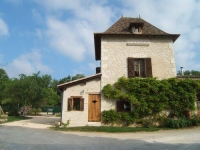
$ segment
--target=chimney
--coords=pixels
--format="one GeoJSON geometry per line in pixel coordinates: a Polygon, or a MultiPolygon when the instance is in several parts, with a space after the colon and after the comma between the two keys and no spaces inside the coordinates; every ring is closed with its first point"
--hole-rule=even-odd
{"type": "Polygon", "coordinates": [[[181,75],[183,76],[184,74],[183,67],[180,67],[181,71],[181,75]]]}

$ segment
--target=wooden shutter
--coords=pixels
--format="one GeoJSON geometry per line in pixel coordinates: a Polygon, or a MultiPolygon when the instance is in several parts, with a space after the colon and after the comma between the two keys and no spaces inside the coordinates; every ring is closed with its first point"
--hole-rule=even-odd
{"type": "Polygon", "coordinates": [[[84,98],[80,98],[80,111],[84,111],[84,98]]]}
{"type": "Polygon", "coordinates": [[[124,105],[123,101],[119,100],[116,102],[117,113],[118,112],[122,112],[124,110],[124,106],[123,103],[124,105]]]}
{"type": "Polygon", "coordinates": [[[68,98],[68,111],[71,111],[73,107],[72,106],[72,98],[68,98]]]}
{"type": "Polygon", "coordinates": [[[152,69],[151,58],[145,58],[146,72],[146,77],[152,77],[152,69]]]}
{"type": "Polygon", "coordinates": [[[96,74],[99,73],[101,73],[101,68],[100,67],[96,67],[96,74]]]}
{"type": "Polygon", "coordinates": [[[128,58],[128,78],[132,78],[135,77],[134,66],[134,58],[128,58]]]}

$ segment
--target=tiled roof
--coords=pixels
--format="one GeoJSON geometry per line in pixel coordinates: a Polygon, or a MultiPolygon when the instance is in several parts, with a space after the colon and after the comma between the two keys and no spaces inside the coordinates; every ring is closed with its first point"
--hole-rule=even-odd
{"type": "Polygon", "coordinates": [[[155,35],[167,35],[169,34],[165,32],[152,25],[144,20],[140,18],[134,18],[122,17],[108,29],[104,32],[103,33],[107,34],[111,33],[109,34],[133,34],[129,28],[130,23],[143,23],[144,25],[143,24],[143,29],[142,34],[150,35],[154,34],[153,35],[157,34],[155,35]]]}
{"type": "Polygon", "coordinates": [[[101,78],[101,73],[100,73],[90,76],[79,79],[72,81],[68,82],[58,85],[57,84],[58,89],[60,89],[62,91],[64,91],[62,90],[68,87],[82,83],[86,83],[88,81],[99,78],[100,80],[101,78]]]}
{"type": "Polygon", "coordinates": [[[151,24],[140,18],[134,18],[122,17],[109,28],[104,32],[100,33],[94,33],[94,37],[95,53],[95,59],[97,60],[101,60],[101,37],[109,35],[110,36],[126,35],[128,37],[136,37],[140,38],[143,37],[147,38],[154,37],[152,38],[159,37],[159,38],[166,37],[172,39],[173,42],[177,41],[175,40],[181,35],[179,34],[170,34],[163,31],[159,29],[151,24]],[[130,24],[142,24],[142,32],[138,34],[139,33],[133,33],[130,28],[130,24]]]}

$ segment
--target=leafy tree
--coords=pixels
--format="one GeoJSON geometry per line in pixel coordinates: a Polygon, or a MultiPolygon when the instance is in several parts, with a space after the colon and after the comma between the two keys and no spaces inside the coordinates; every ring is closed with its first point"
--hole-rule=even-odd
{"type": "Polygon", "coordinates": [[[59,84],[66,83],[66,82],[70,82],[72,79],[72,77],[70,75],[66,77],[59,80],[59,84]]]}
{"type": "Polygon", "coordinates": [[[61,101],[61,96],[57,94],[57,92],[51,88],[45,88],[43,92],[44,92],[45,96],[44,98],[46,105],[51,106],[56,106],[60,105],[61,101]]]}
{"type": "Polygon", "coordinates": [[[5,70],[1,68],[0,69],[0,103],[2,103],[7,97],[6,90],[9,80],[9,78],[5,70]]]}
{"type": "Polygon", "coordinates": [[[3,105],[9,104],[10,107],[12,105],[19,108],[19,106],[26,106],[31,105],[36,108],[38,108],[45,105],[58,106],[61,104],[61,91],[58,90],[57,85],[84,77],[84,75],[82,74],[76,74],[75,76],[71,77],[70,75],[62,79],[58,80],[54,79],[52,80],[51,76],[46,74],[41,76],[39,72],[31,74],[33,75],[28,76],[24,74],[20,74],[18,78],[14,78],[10,79],[7,75],[5,70],[1,69],[0,70],[0,103],[5,104],[3,105]]]}
{"type": "Polygon", "coordinates": [[[73,76],[71,80],[75,80],[80,79],[85,77],[84,74],[75,74],[77,75],[73,76]]]}
{"type": "Polygon", "coordinates": [[[200,75],[200,71],[192,70],[191,71],[191,75],[199,76],[200,75]]]}
{"type": "MultiPolygon", "coordinates": [[[[186,70],[185,72],[184,70],[184,75],[187,76],[200,76],[200,71],[195,70],[191,70],[190,72],[190,70],[186,70]]],[[[181,71],[179,69],[177,72],[177,75],[182,75],[181,71]]]]}
{"type": "Polygon", "coordinates": [[[184,70],[184,75],[188,75],[187,76],[191,75],[191,71],[187,70],[185,72],[184,70]]]}

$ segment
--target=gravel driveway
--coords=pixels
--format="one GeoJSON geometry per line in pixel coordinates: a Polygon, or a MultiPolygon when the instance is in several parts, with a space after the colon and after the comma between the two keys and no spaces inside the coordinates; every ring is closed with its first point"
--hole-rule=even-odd
{"type": "MultiPolygon", "coordinates": [[[[52,122],[48,119],[42,117],[31,120],[25,120],[23,125],[22,121],[15,126],[10,124],[4,124],[0,126],[0,150],[63,150],[77,150],[81,149],[86,150],[102,150],[106,149],[111,150],[148,150],[182,150],[186,149],[193,150],[200,150],[200,127],[196,127],[187,129],[173,130],[163,130],[155,132],[149,132],[127,133],[99,133],[95,132],[91,133],[79,132],[69,132],[53,131],[45,127],[51,126],[52,122]],[[43,121],[44,124],[42,126],[41,122],[35,122],[37,121],[43,121]],[[31,126],[34,124],[33,128],[31,126]],[[38,128],[35,127],[38,125],[38,128]]],[[[56,118],[52,118],[52,120],[56,120],[56,118]]]]}

